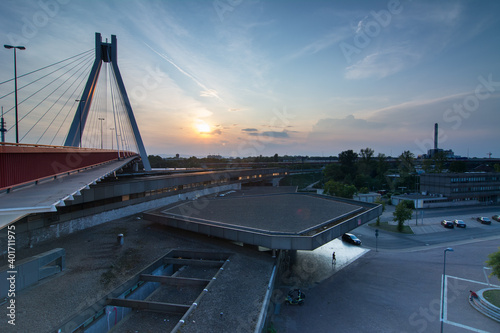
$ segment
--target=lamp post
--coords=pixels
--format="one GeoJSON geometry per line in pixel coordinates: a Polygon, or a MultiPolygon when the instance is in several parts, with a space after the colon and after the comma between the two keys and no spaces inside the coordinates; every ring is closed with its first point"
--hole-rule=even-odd
{"type": "Polygon", "coordinates": [[[82,117],[81,102],[85,102],[85,100],[78,100],[77,98],[76,102],[79,102],[79,108],[78,106],[79,114],[79,146],[81,149],[82,145],[82,117]]]}
{"type": "Polygon", "coordinates": [[[114,140],[113,136],[113,132],[115,128],[110,128],[110,129],[112,132],[111,139],[112,137],[112,151],[114,148],[114,142],[113,138],[114,140]]]}
{"type": "Polygon", "coordinates": [[[444,305],[445,287],[445,282],[446,276],[445,272],[446,266],[446,254],[449,250],[451,252],[455,251],[451,248],[446,248],[444,251],[444,255],[443,274],[442,293],[441,315],[441,333],[443,332],[444,314],[444,305]]]}
{"type": "Polygon", "coordinates": [[[19,139],[18,120],[18,106],[17,85],[17,70],[16,49],[23,50],[27,49],[23,46],[19,46],[5,45],[3,46],[7,49],[14,49],[14,64],[15,84],[15,119],[16,139],[16,143],[19,143],[19,139]]]}
{"type": "Polygon", "coordinates": [[[98,119],[101,123],[101,149],[103,149],[103,120],[105,120],[105,118],[98,118],[98,119]]]}

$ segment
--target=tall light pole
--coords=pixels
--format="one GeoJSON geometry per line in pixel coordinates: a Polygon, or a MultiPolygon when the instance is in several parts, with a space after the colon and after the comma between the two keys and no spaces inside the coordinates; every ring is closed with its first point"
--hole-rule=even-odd
{"type": "Polygon", "coordinates": [[[441,315],[441,333],[443,332],[444,314],[444,307],[445,289],[445,282],[446,276],[445,272],[446,268],[446,254],[449,250],[451,252],[455,251],[451,248],[446,248],[444,251],[444,255],[443,274],[442,293],[441,315]]]}
{"type": "Polygon", "coordinates": [[[5,132],[7,131],[5,127],[6,127],[5,120],[4,122],[3,105],[1,108],[0,129],[0,142],[5,142],[5,132]]]}
{"type": "Polygon", "coordinates": [[[3,46],[7,49],[14,49],[14,63],[15,83],[15,119],[16,139],[16,143],[19,143],[19,139],[18,120],[18,106],[17,85],[17,76],[16,49],[23,50],[27,49],[23,46],[19,46],[5,45],[3,46]]]}
{"type": "Polygon", "coordinates": [[[111,132],[112,130],[112,136],[111,134],[112,140],[112,151],[114,149],[113,132],[115,129],[116,128],[110,128],[111,132]]]}
{"type": "Polygon", "coordinates": [[[105,120],[105,118],[98,118],[98,119],[101,123],[101,149],[103,149],[103,120],[105,120]]]}
{"type": "Polygon", "coordinates": [[[79,102],[79,108],[78,106],[79,114],[79,146],[81,149],[82,145],[82,113],[81,106],[80,106],[83,101],[84,104],[85,100],[78,100],[77,98],[76,102],[79,102]]]}

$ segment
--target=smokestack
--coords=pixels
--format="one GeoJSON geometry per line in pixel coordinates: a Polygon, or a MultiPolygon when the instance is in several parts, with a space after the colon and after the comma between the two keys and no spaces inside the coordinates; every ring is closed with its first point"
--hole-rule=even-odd
{"type": "Polygon", "coordinates": [[[434,149],[437,150],[438,148],[438,123],[435,123],[434,132],[434,149]]]}

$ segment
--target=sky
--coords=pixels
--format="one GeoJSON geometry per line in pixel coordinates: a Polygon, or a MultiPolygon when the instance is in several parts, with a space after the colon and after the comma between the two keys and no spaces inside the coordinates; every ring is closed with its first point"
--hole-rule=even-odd
{"type": "MultiPolygon", "coordinates": [[[[355,1],[231,0],[98,1],[94,0],[3,0],[0,4],[0,28],[3,44],[22,45],[27,49],[17,53],[18,74],[24,73],[91,49],[95,46],[95,32],[101,32],[103,39],[116,35],[118,43],[118,63],[147,152],[156,155],[205,156],[211,154],[234,157],[284,155],[335,156],[348,148],[357,152],[366,147],[389,156],[397,156],[407,149],[418,156],[433,147],[434,124],[439,123],[439,148],[452,149],[457,155],[473,157],[500,157],[499,133],[500,117],[500,18],[500,2],[496,1],[366,0],[355,1]]],[[[12,49],[0,51],[0,83],[13,77],[12,49]]],[[[9,131],[6,141],[13,141],[13,131],[9,131]]],[[[7,107],[10,100],[0,100],[7,107]]]]}

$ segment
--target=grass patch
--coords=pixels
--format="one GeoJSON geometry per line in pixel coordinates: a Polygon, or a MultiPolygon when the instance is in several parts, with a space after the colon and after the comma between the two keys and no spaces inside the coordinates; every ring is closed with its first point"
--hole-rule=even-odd
{"type": "Polygon", "coordinates": [[[302,189],[313,183],[314,183],[322,179],[322,173],[320,172],[315,172],[317,173],[312,173],[292,175],[287,176],[280,180],[280,186],[298,186],[299,189],[302,189]]]}
{"type": "Polygon", "coordinates": [[[391,232],[406,234],[413,234],[413,232],[411,228],[409,226],[405,225],[404,224],[403,229],[400,233],[397,228],[399,226],[395,225],[392,225],[387,222],[380,222],[380,225],[378,226],[377,227],[376,223],[370,223],[369,226],[383,230],[391,232]]]}
{"type": "Polygon", "coordinates": [[[488,290],[484,292],[483,291],[483,296],[484,296],[486,300],[497,307],[500,307],[500,289],[497,289],[493,290],[488,290]]]}

